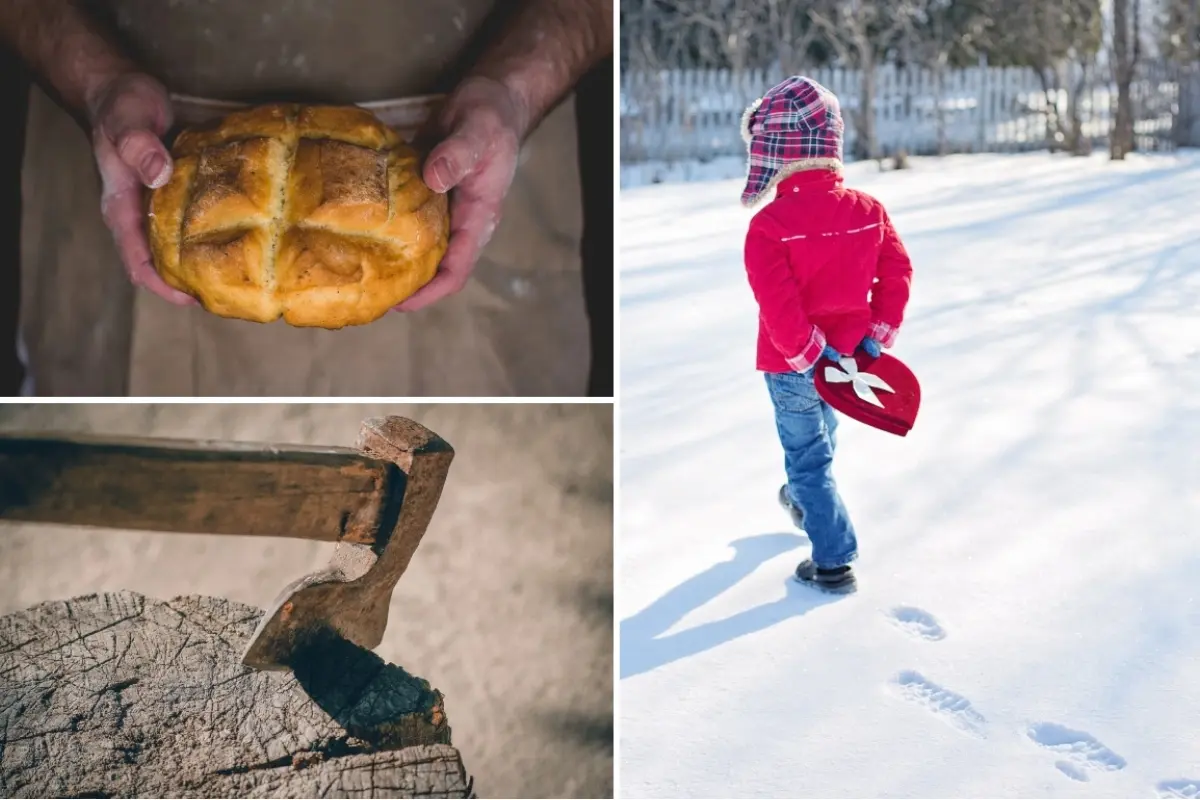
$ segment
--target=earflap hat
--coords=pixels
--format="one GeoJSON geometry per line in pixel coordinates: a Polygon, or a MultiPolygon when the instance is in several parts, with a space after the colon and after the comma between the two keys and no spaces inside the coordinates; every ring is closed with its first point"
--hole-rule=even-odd
{"type": "Polygon", "coordinates": [[[798,171],[816,169],[840,169],[842,165],[844,126],[838,99],[833,93],[814,80],[803,76],[793,76],[776,85],[747,109],[742,118],[741,133],[748,146],[748,174],[742,197],[743,206],[752,207],[784,178],[798,171]]]}

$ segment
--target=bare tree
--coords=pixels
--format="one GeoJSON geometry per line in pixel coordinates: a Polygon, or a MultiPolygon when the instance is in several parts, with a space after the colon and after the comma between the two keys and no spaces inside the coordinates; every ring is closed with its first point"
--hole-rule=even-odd
{"type": "Polygon", "coordinates": [[[623,70],[644,71],[676,68],[686,65],[690,59],[688,54],[689,44],[686,29],[660,0],[623,0],[620,6],[621,57],[623,70]]]}
{"type": "Polygon", "coordinates": [[[710,61],[717,62],[712,66],[719,66],[722,61],[735,71],[742,71],[751,66],[751,60],[756,51],[755,41],[762,9],[760,3],[755,0],[675,0],[668,4],[680,23],[693,28],[698,43],[711,52],[710,61]]]}
{"type": "Polygon", "coordinates": [[[1110,137],[1110,156],[1112,160],[1123,160],[1127,154],[1135,149],[1134,121],[1131,88],[1141,53],[1140,0],[1112,0],[1112,69],[1117,88],[1117,104],[1110,137]]]}
{"type": "Polygon", "coordinates": [[[774,45],[780,69],[784,75],[802,74],[808,66],[808,53],[818,35],[818,28],[809,20],[809,12],[815,4],[809,0],[765,0],[761,22],[764,44],[774,45]]]}
{"type": "Polygon", "coordinates": [[[1178,84],[1177,110],[1173,122],[1172,140],[1176,146],[1200,146],[1200,0],[1159,0],[1158,13],[1154,15],[1154,42],[1160,55],[1172,63],[1178,84]]]}
{"type": "Polygon", "coordinates": [[[885,0],[826,0],[808,14],[844,64],[860,72],[860,89],[856,106],[850,110],[855,132],[852,154],[859,159],[879,159],[879,149],[875,121],[876,68],[896,42],[904,28],[907,15],[912,12],[909,2],[889,2],[885,0]]]}
{"type": "Polygon", "coordinates": [[[1097,55],[1102,42],[1102,17],[1100,0],[1001,0],[992,6],[997,18],[991,28],[991,45],[1033,69],[1041,82],[1044,98],[1047,145],[1053,151],[1062,149],[1081,156],[1090,150],[1090,141],[1083,131],[1082,101],[1086,91],[1093,84],[1097,55]]]}
{"type": "Polygon", "coordinates": [[[1166,57],[1184,65],[1192,64],[1200,58],[1200,0],[1159,0],[1156,24],[1158,49],[1166,57]]]}
{"type": "Polygon", "coordinates": [[[906,15],[902,46],[906,62],[915,63],[929,70],[934,82],[934,111],[939,155],[945,155],[949,149],[947,138],[944,94],[945,78],[954,58],[977,57],[980,42],[986,23],[986,0],[914,0],[910,5],[911,13],[906,15]]]}
{"type": "Polygon", "coordinates": [[[651,68],[656,62],[656,46],[654,26],[654,0],[625,0],[620,7],[620,20],[621,56],[623,71],[651,68]]]}

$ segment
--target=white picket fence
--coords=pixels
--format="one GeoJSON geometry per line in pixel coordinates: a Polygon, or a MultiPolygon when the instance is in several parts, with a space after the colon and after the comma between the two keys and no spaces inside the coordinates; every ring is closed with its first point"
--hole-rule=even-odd
{"type": "MultiPolygon", "coordinates": [[[[1037,74],[1030,69],[981,66],[944,72],[940,83],[930,70],[885,66],[877,71],[874,110],[879,151],[885,155],[901,150],[914,154],[945,152],[997,152],[1048,148],[1048,112],[1067,113],[1067,91],[1045,92],[1037,74]]],[[[784,77],[776,71],[680,70],[656,72],[626,72],[621,83],[621,161],[626,162],[702,160],[745,153],[738,126],[746,105],[784,77]]],[[[1172,148],[1180,122],[1178,71],[1162,65],[1148,65],[1134,87],[1136,129],[1139,149],[1172,148]]],[[[1103,80],[1092,80],[1078,100],[1083,134],[1089,141],[1099,142],[1108,137],[1116,93],[1105,75],[1103,80]]],[[[860,89],[859,72],[840,69],[821,69],[808,73],[839,96],[845,116],[847,155],[856,135],[853,110],[858,108],[860,89]]]]}

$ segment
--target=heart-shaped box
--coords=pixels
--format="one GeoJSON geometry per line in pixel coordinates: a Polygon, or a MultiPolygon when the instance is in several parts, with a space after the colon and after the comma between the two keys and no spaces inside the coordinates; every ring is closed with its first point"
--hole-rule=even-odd
{"type": "Polygon", "coordinates": [[[852,419],[892,434],[904,437],[914,426],[920,403],[920,388],[918,380],[911,370],[899,360],[885,353],[874,359],[861,350],[853,356],[847,356],[835,361],[823,358],[818,361],[814,370],[814,382],[817,392],[831,407],[852,419]]]}

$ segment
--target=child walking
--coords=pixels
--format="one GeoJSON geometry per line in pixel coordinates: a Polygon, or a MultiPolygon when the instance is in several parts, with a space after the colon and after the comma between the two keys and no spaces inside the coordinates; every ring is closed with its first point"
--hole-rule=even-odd
{"type": "Polygon", "coordinates": [[[744,256],[749,282],[760,309],[756,368],[764,373],[785,458],[786,483],[779,489],[779,502],[812,543],[812,556],[796,566],[795,579],[828,592],[853,593],[857,585],[851,564],[858,556],[856,532],[831,474],[838,422],[831,407],[817,395],[812,368],[822,355],[834,359],[863,350],[874,359],[896,339],[910,294],[911,262],[881,203],[868,195],[842,185],[843,126],[839,102],[829,90],[807,77],[788,77],[745,111],[741,129],[749,151],[749,170],[741,203],[753,208],[774,188],[776,196],[752,218],[746,238],[744,256]]]}

